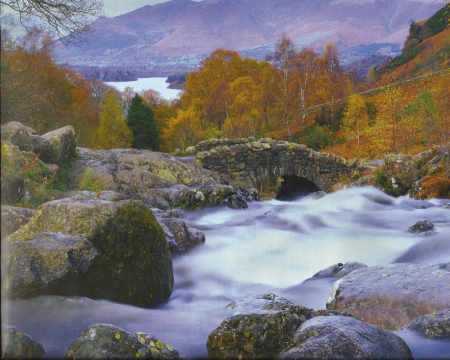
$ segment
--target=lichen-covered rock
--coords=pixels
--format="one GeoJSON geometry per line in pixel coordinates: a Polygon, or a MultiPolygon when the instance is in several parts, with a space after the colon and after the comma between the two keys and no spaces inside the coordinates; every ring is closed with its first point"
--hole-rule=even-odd
{"type": "Polygon", "coordinates": [[[49,162],[50,159],[51,161],[52,153],[52,143],[44,137],[36,135],[30,135],[32,145],[33,149],[32,151],[36,154],[39,154],[39,158],[44,162],[49,162]]]}
{"type": "Polygon", "coordinates": [[[425,219],[426,220],[422,220],[418,221],[413,225],[409,227],[408,226],[408,231],[414,233],[418,234],[416,233],[431,235],[435,234],[436,233],[432,230],[434,229],[434,224],[433,224],[429,221],[425,219]]]}
{"type": "Polygon", "coordinates": [[[45,351],[42,345],[37,341],[15,327],[2,324],[1,329],[2,342],[1,345],[1,359],[42,359],[45,355],[45,351]]]}
{"type": "Polygon", "coordinates": [[[34,130],[21,124],[17,122],[10,122],[4,125],[1,125],[1,137],[2,141],[7,141],[14,145],[18,146],[21,151],[33,151],[33,146],[30,133],[31,134],[36,132],[34,130]]]}
{"type": "Polygon", "coordinates": [[[426,336],[430,338],[450,338],[450,308],[433,314],[426,315],[415,320],[403,328],[406,329],[417,331],[426,336]]]}
{"type": "Polygon", "coordinates": [[[59,294],[76,293],[82,276],[86,273],[98,255],[97,251],[89,241],[80,236],[49,233],[38,233],[32,241],[9,243],[3,244],[1,259],[3,279],[2,293],[14,298],[28,298],[43,294],[59,294]]]}
{"type": "Polygon", "coordinates": [[[340,263],[338,263],[330,266],[325,269],[322,270],[313,275],[313,277],[333,277],[340,278],[350,273],[355,270],[360,268],[367,267],[365,264],[357,262],[348,262],[344,264],[340,263]]]}
{"type": "Polygon", "coordinates": [[[394,195],[402,195],[406,194],[413,184],[421,178],[421,173],[417,163],[416,158],[410,155],[395,155],[389,154],[384,157],[384,167],[386,176],[389,181],[391,181],[394,195]]]}
{"type": "Polygon", "coordinates": [[[153,335],[137,331],[134,335],[116,326],[108,324],[96,324],[88,327],[70,346],[65,355],[65,359],[142,359],[175,359],[179,358],[178,351],[167,345],[162,342],[153,335]]]}
{"type": "Polygon", "coordinates": [[[273,293],[267,293],[265,294],[259,294],[236,300],[226,306],[227,310],[232,310],[235,315],[239,314],[260,313],[264,313],[264,310],[285,310],[294,305],[292,302],[273,293]]]}
{"type": "Polygon", "coordinates": [[[43,162],[36,158],[35,154],[31,152],[20,151],[18,147],[7,142],[2,141],[1,148],[1,200],[2,204],[13,204],[18,202],[25,194],[25,177],[39,178],[44,176],[50,172],[47,167],[43,162]]]}
{"type": "Polygon", "coordinates": [[[1,241],[7,236],[26,224],[31,219],[34,214],[34,210],[29,209],[20,207],[6,206],[1,205],[1,241]]]}
{"type": "Polygon", "coordinates": [[[412,359],[412,354],[406,343],[398,336],[391,332],[370,324],[367,324],[351,317],[337,316],[327,317],[316,317],[307,321],[302,324],[295,334],[294,339],[295,346],[282,352],[279,356],[280,359],[309,359],[314,358],[318,359],[353,358],[376,359],[412,359]]]}
{"type": "Polygon", "coordinates": [[[42,138],[49,141],[51,144],[51,153],[43,161],[60,165],[65,163],[74,156],[76,148],[76,144],[75,131],[73,126],[67,126],[42,135],[42,138]]]}
{"type": "Polygon", "coordinates": [[[186,225],[184,221],[180,219],[168,218],[164,218],[158,220],[160,224],[163,224],[170,231],[165,231],[166,237],[168,241],[170,250],[172,254],[177,255],[181,255],[187,252],[195,246],[205,242],[205,235],[198,230],[194,229],[189,230],[186,225]]]}
{"type": "Polygon", "coordinates": [[[244,209],[248,208],[248,205],[246,200],[242,195],[238,194],[234,194],[229,196],[223,200],[222,204],[229,207],[233,209],[244,209]]]}
{"type": "Polygon", "coordinates": [[[172,262],[167,241],[161,228],[151,211],[141,201],[133,200],[108,201],[102,200],[76,200],[68,198],[40,205],[31,221],[16,232],[5,238],[4,242],[28,241],[33,239],[38,232],[51,232],[84,236],[94,245],[99,254],[98,260],[91,266],[86,274],[86,281],[79,294],[66,294],[108,299],[115,301],[146,307],[154,307],[168,300],[172,292],[173,286],[173,275],[172,262]]]}
{"type": "Polygon", "coordinates": [[[273,312],[269,311],[265,314],[242,314],[227,319],[222,322],[220,326],[209,335],[207,343],[208,354],[210,358],[218,359],[229,358],[273,358],[284,349],[290,347],[293,342],[293,336],[297,328],[306,320],[304,314],[310,310],[301,306],[297,307],[290,307],[288,311],[277,311],[273,312]]]}
{"type": "Polygon", "coordinates": [[[448,308],[450,296],[450,272],[435,266],[422,266],[411,264],[400,263],[384,266],[377,266],[362,268],[354,271],[334,283],[332,294],[327,303],[327,309],[334,310],[342,310],[353,314],[362,321],[377,325],[387,329],[398,330],[418,317],[448,308]]]}
{"type": "Polygon", "coordinates": [[[147,150],[125,149],[101,150],[97,151],[86,149],[78,148],[78,158],[69,165],[69,186],[75,188],[87,167],[93,170],[94,177],[105,184],[105,189],[122,193],[131,198],[140,200],[150,207],[166,210],[174,207],[190,209],[195,209],[208,206],[215,206],[221,203],[223,199],[237,192],[231,187],[223,185],[221,177],[217,173],[209,171],[198,166],[192,162],[181,161],[168,155],[147,150]]]}

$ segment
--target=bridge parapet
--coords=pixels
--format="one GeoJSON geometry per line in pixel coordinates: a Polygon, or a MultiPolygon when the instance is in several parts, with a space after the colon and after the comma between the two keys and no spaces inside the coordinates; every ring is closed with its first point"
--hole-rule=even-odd
{"type": "Polygon", "coordinates": [[[326,192],[333,192],[333,186],[341,181],[343,177],[352,177],[359,174],[359,163],[355,160],[348,160],[333,154],[320,153],[308,148],[304,145],[271,139],[259,139],[249,138],[247,139],[212,139],[201,143],[196,146],[199,151],[196,160],[197,164],[205,168],[225,175],[231,179],[240,181],[248,186],[256,186],[267,180],[288,175],[294,175],[308,180],[314,183],[317,187],[326,192]]]}

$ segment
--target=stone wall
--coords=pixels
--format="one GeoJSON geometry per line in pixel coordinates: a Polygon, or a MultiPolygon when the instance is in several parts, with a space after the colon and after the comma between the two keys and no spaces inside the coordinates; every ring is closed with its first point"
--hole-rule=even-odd
{"type": "Polygon", "coordinates": [[[341,181],[342,177],[351,177],[359,174],[359,164],[355,161],[348,161],[341,157],[331,154],[318,153],[303,145],[270,139],[259,139],[249,138],[247,139],[213,139],[199,143],[196,147],[199,152],[196,159],[197,164],[205,168],[225,175],[230,179],[237,180],[248,186],[256,186],[266,180],[285,175],[294,175],[305,178],[312,182],[323,191],[328,192],[333,191],[333,187],[341,181]]]}

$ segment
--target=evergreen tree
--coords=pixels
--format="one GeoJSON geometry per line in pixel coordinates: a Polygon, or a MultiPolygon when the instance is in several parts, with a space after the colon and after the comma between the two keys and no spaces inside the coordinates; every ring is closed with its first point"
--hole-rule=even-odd
{"type": "Polygon", "coordinates": [[[131,148],[140,149],[145,149],[158,150],[159,146],[159,136],[152,108],[148,106],[138,94],[136,94],[131,101],[128,110],[127,124],[133,134],[134,140],[131,148]]]}

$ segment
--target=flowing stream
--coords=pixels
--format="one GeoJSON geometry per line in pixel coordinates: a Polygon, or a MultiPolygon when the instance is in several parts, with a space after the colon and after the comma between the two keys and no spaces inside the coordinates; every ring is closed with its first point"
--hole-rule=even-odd
{"type": "MultiPolygon", "coordinates": [[[[2,322],[17,327],[43,344],[48,357],[62,357],[69,346],[88,326],[97,323],[114,324],[130,332],[149,332],[179,351],[180,355],[187,358],[207,357],[206,343],[208,335],[226,318],[234,314],[224,307],[234,300],[259,293],[273,292],[299,305],[324,310],[334,279],[330,278],[310,279],[313,274],[335,263],[353,261],[362,262],[369,266],[403,262],[430,265],[450,261],[450,209],[441,208],[450,200],[419,201],[406,198],[392,198],[372,187],[344,190],[318,198],[305,198],[289,202],[273,200],[249,203],[249,209],[236,210],[220,207],[187,213],[186,223],[203,231],[206,236],[206,243],[174,261],[175,286],[170,301],[156,309],[146,309],[100,300],[51,296],[42,296],[33,299],[2,302],[2,322]],[[435,224],[436,235],[424,237],[407,232],[407,228],[423,218],[435,224]]],[[[429,340],[408,331],[395,332],[406,340],[416,358],[447,358],[450,353],[450,340],[429,340]]]]}

